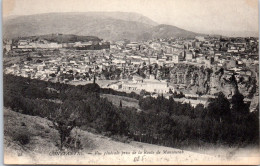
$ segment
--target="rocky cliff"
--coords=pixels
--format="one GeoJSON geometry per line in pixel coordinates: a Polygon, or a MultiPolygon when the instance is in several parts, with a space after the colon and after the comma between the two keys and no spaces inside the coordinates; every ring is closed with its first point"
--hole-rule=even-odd
{"type": "Polygon", "coordinates": [[[247,79],[241,79],[241,76],[237,76],[234,73],[225,71],[219,68],[212,68],[212,69],[190,65],[184,64],[177,64],[171,71],[170,77],[170,81],[174,86],[190,93],[197,94],[210,94],[212,95],[219,92],[223,92],[227,97],[232,97],[235,92],[238,91],[248,98],[252,98],[256,91],[256,83],[255,78],[247,76],[247,79]]]}

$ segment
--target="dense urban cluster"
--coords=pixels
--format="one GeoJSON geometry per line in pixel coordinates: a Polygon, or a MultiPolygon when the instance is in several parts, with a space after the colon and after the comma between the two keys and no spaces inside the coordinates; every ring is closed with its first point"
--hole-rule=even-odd
{"type": "MultiPolygon", "coordinates": [[[[257,96],[258,82],[258,44],[259,40],[256,38],[235,38],[204,36],[198,36],[192,39],[184,38],[156,39],[147,41],[135,42],[131,42],[127,40],[117,41],[104,41],[97,38],[91,37],[87,40],[83,40],[79,37],[67,38],[61,34],[54,34],[49,37],[41,38],[31,37],[4,41],[4,51],[6,56],[19,56],[24,55],[25,58],[15,63],[9,63],[4,70],[5,73],[34,79],[78,85],[79,84],[83,85],[87,83],[95,81],[105,88],[110,88],[119,91],[140,93],[142,91],[147,91],[157,98],[158,94],[163,94],[168,98],[174,93],[184,93],[187,98],[198,98],[203,95],[203,100],[182,100],[182,102],[191,103],[195,106],[200,103],[207,104],[205,98],[215,98],[215,94],[221,91],[216,86],[217,78],[221,77],[225,80],[230,80],[234,77],[237,86],[245,92],[246,100],[250,100],[255,93],[257,96]],[[204,90],[195,90],[188,87],[199,84],[196,80],[201,78],[194,73],[194,68],[203,68],[208,70],[202,70],[206,77],[210,77],[208,85],[204,90]],[[221,76],[216,74],[212,75],[212,70],[214,73],[221,72],[221,76]]],[[[233,91],[225,95],[230,98],[235,93],[233,91]]],[[[228,87],[230,85],[225,85],[221,82],[222,86],[228,87]]]]}

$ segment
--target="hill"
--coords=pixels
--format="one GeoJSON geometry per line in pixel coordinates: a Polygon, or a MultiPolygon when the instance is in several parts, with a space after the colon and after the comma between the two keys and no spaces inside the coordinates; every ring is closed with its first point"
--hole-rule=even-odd
{"type": "Polygon", "coordinates": [[[146,40],[154,38],[167,38],[174,37],[193,38],[198,35],[202,35],[204,34],[200,34],[189,31],[179,28],[175,26],[163,24],[162,24],[155,26],[151,28],[146,32],[138,36],[138,39],[142,40],[146,40]]]}
{"type": "Polygon", "coordinates": [[[14,40],[14,42],[16,42],[20,39],[27,39],[29,38],[34,41],[37,40],[43,39],[46,40],[53,42],[62,43],[67,43],[80,41],[83,42],[94,41],[98,42],[102,40],[97,37],[93,36],[80,36],[76,35],[60,34],[50,34],[46,35],[34,36],[23,37],[19,37],[13,38],[14,40]]]}
{"type": "MultiPolygon", "coordinates": [[[[4,156],[5,164],[12,164],[16,163],[23,164],[31,164],[35,163],[40,164],[84,164],[91,164],[95,163],[98,164],[102,163],[111,164],[129,164],[160,163],[162,162],[166,164],[179,163],[185,164],[197,162],[211,163],[217,160],[222,161],[218,163],[227,163],[234,162],[235,156],[234,158],[227,154],[231,151],[222,152],[220,156],[215,150],[213,155],[200,154],[188,151],[143,143],[133,141],[127,143],[119,142],[108,137],[77,129],[72,131],[80,134],[83,148],[80,152],[81,155],[67,156],[69,155],[62,156],[56,155],[52,152],[56,152],[59,150],[55,145],[58,138],[58,132],[54,129],[49,127],[50,121],[36,116],[31,116],[18,113],[4,107],[4,150],[5,154],[4,156]],[[133,159],[141,155],[133,154],[123,155],[121,154],[122,151],[127,152],[139,151],[154,152],[160,151],[162,154],[142,154],[142,160],[136,161],[133,159]],[[19,134],[26,134],[30,139],[28,143],[23,145],[16,139],[19,134]],[[105,155],[106,152],[117,152],[117,151],[121,153],[119,155],[105,155]],[[168,154],[163,154],[163,152],[168,152],[168,154]]],[[[238,158],[243,162],[248,162],[244,156],[238,158]]]]}
{"type": "Polygon", "coordinates": [[[54,13],[31,15],[24,16],[10,17],[4,18],[3,23],[3,38],[12,38],[25,36],[29,36],[61,33],[64,34],[71,34],[87,36],[97,36],[100,38],[107,40],[117,40],[128,39],[133,41],[136,40],[144,40],[149,39],[155,37],[161,38],[162,37],[194,37],[196,33],[184,30],[174,26],[168,25],[159,25],[150,19],[146,17],[136,13],[116,12],[89,12],[85,13],[54,13]]]}

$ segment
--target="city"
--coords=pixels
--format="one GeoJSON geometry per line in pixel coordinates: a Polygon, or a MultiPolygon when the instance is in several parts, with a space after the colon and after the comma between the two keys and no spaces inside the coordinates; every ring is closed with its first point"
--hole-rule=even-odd
{"type": "MultiPolygon", "coordinates": [[[[234,77],[239,90],[246,97],[245,101],[250,103],[252,98],[258,95],[258,67],[259,63],[258,56],[258,38],[232,38],[204,36],[197,36],[193,39],[178,38],[162,39],[156,39],[140,42],[130,42],[129,40],[115,41],[104,41],[95,37],[93,41],[78,41],[67,43],[52,42],[45,39],[37,38],[33,41],[29,38],[25,39],[8,40],[4,41],[4,49],[6,57],[27,57],[17,63],[8,63],[4,71],[6,73],[29,78],[55,82],[66,83],[74,85],[83,85],[88,83],[92,83],[94,79],[102,88],[109,88],[120,91],[140,93],[143,90],[150,93],[154,98],[163,93],[165,97],[172,96],[174,92],[178,94],[182,92],[186,99],[180,100],[182,102],[190,103],[194,106],[200,103],[206,104],[207,99],[212,98],[226,86],[230,86],[225,92],[226,97],[231,98],[234,93],[234,88],[229,81],[234,77]],[[204,81],[204,87],[201,88],[197,79],[206,76],[207,73],[200,75],[193,72],[203,68],[203,70],[208,69],[209,78],[204,81]],[[213,73],[221,71],[223,72],[221,76],[213,73]]],[[[60,34],[51,34],[53,38],[64,35],[60,34]]],[[[252,107],[254,111],[255,106],[252,107]]]]}

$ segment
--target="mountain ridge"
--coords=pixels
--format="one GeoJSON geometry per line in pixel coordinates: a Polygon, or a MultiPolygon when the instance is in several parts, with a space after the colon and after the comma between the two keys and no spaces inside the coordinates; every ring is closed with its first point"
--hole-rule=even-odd
{"type": "Polygon", "coordinates": [[[179,28],[175,26],[163,24],[159,24],[148,18],[142,15],[137,13],[117,12],[90,12],[80,13],[74,12],[72,13],[48,13],[32,15],[20,16],[8,18],[4,18],[3,23],[3,34],[4,38],[9,38],[38,35],[42,35],[55,33],[70,34],[89,36],[96,36],[103,39],[108,40],[117,40],[128,39],[132,41],[139,40],[147,40],[153,38],[178,37],[193,37],[199,34],[179,28]]]}

